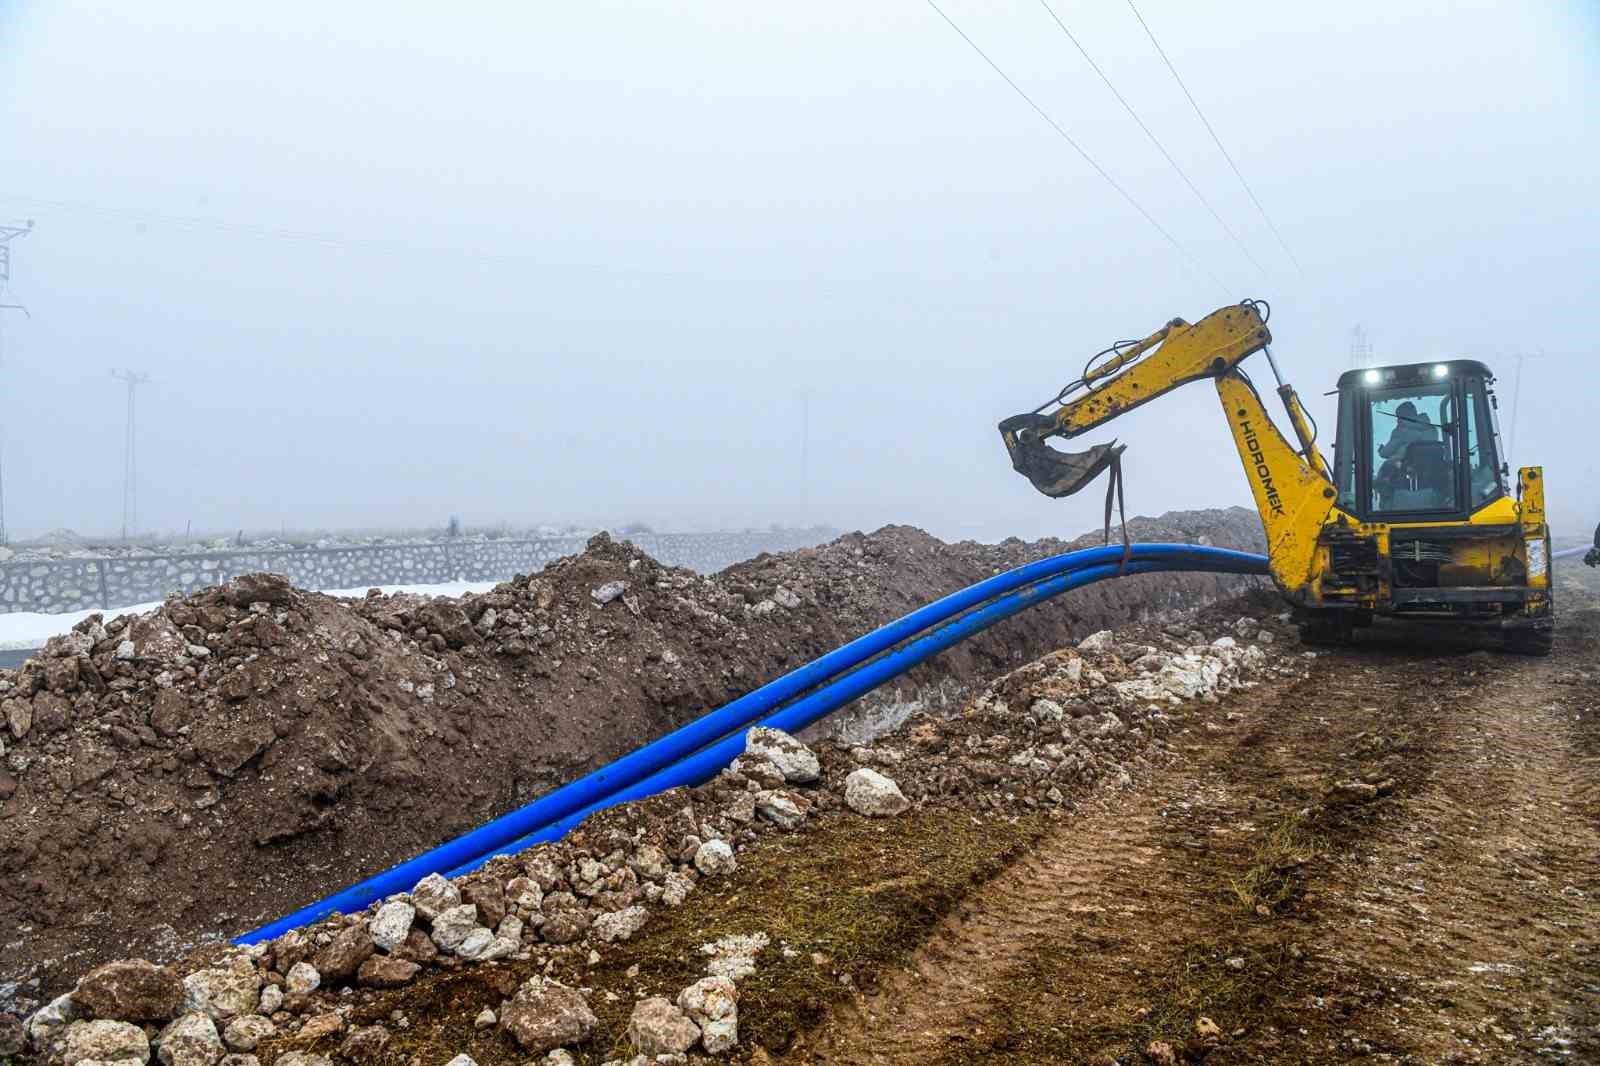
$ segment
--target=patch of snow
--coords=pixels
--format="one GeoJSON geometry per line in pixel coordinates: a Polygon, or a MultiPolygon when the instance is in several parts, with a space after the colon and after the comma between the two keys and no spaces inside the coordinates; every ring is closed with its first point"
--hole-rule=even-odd
{"type": "MultiPolygon", "coordinates": [[[[147,613],[162,606],[161,600],[105,610],[95,609],[60,613],[20,612],[0,614],[0,650],[24,650],[42,647],[49,638],[70,632],[73,626],[93,614],[100,613],[108,619],[120,615],[134,615],[147,613]]],[[[327,595],[345,598],[364,598],[369,587],[378,587],[384,594],[412,593],[427,596],[457,597],[471,593],[486,593],[501,582],[491,581],[455,581],[447,583],[386,585],[344,589],[322,590],[327,595]]]]}

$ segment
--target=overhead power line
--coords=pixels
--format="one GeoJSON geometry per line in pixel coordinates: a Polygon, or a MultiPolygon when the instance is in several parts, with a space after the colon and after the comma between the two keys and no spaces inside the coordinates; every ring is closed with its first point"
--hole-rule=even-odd
{"type": "Polygon", "coordinates": [[[1303,274],[1303,269],[1253,190],[1177,71],[1171,60],[1138,10],[1133,0],[1127,0],[1130,9],[1138,20],[1158,53],[1186,96],[1198,116],[1285,253],[1298,271],[1303,274]]]}
{"type": "Polygon", "coordinates": [[[1209,277],[1227,295],[1228,287],[1165,228],[1075,140],[1046,112],[947,14],[932,0],[925,1],[984,61],[1021,99],[1082,157],[1085,162],[1123,197],[1165,240],[1196,268],[1209,277]]]}
{"type": "Polygon", "coordinates": [[[1254,257],[1238,234],[1232,229],[1131,105],[1117,89],[1110,79],[1090,55],[1047,0],[1039,0],[1040,4],[1103,82],[1112,94],[1146,135],[1189,189],[1259,273],[1266,274],[1265,268],[1254,257]]]}

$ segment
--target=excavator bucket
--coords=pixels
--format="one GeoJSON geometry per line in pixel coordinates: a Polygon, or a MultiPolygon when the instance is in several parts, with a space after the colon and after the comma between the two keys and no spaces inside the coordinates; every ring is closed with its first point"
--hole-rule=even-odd
{"type": "Polygon", "coordinates": [[[1010,455],[1014,469],[1025,476],[1042,493],[1055,499],[1078,493],[1115,461],[1127,447],[1114,442],[1097,445],[1084,452],[1070,453],[1051,448],[1045,440],[1056,433],[1057,423],[1051,416],[1034,413],[1013,416],[1001,422],[998,427],[1010,455]]]}

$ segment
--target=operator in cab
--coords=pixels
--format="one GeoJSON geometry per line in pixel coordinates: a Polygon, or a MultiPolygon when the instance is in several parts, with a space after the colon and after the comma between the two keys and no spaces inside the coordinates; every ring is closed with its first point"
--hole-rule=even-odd
{"type": "MultiPolygon", "coordinates": [[[[1408,400],[1401,403],[1395,411],[1396,424],[1387,442],[1379,447],[1378,454],[1384,461],[1373,480],[1385,508],[1392,506],[1397,489],[1407,488],[1408,474],[1406,463],[1410,446],[1419,443],[1434,444],[1441,440],[1438,429],[1425,412],[1419,412],[1413,402],[1408,400]]],[[[1443,485],[1420,484],[1426,478],[1418,478],[1417,488],[1443,490],[1443,485]]],[[[1409,471],[1413,478],[1419,472],[1409,471]]],[[[1439,471],[1426,471],[1438,475],[1439,471]]]]}
{"type": "Polygon", "coordinates": [[[1433,424],[1426,413],[1419,412],[1412,401],[1403,401],[1395,411],[1396,425],[1387,443],[1380,447],[1379,452],[1381,458],[1390,460],[1404,457],[1408,446],[1414,443],[1435,443],[1439,441],[1438,430],[1433,424]]]}

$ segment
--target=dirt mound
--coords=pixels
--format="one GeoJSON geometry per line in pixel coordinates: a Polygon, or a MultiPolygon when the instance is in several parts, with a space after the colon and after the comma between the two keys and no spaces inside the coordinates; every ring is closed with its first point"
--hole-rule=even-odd
{"type": "Polygon", "coordinates": [[[953,717],[920,715],[867,748],[826,741],[810,750],[782,733],[752,734],[746,753],[709,783],[607,810],[559,842],[501,858],[452,884],[435,876],[358,914],[335,916],[245,950],[209,945],[164,969],[144,960],[121,960],[84,975],[74,991],[10,1028],[25,1030],[37,1062],[72,1061],[76,1049],[108,1032],[138,1040],[121,1021],[141,1021],[168,1058],[189,1036],[220,1031],[229,1048],[250,1048],[263,1062],[333,1050],[354,1061],[443,1061],[463,1051],[488,1066],[526,1062],[559,1041],[591,1065],[643,1031],[630,1012],[645,990],[666,995],[646,1012],[680,1050],[698,1041],[712,1054],[747,1036],[770,1049],[784,1046],[800,1020],[850,987],[825,975],[809,948],[847,949],[834,978],[866,979],[972,882],[994,872],[1001,857],[1077,807],[1104,780],[1125,786],[1174,751],[1169,741],[1198,707],[1265,678],[1297,673],[1304,661],[1279,620],[1254,617],[1280,605],[1261,590],[1172,622],[1105,631],[1004,676],[953,717]],[[737,986],[740,1021],[674,1020],[667,1003],[701,977],[700,966],[737,986]],[[798,854],[815,855],[829,876],[790,878],[783,868],[798,854]],[[897,863],[861,854],[860,841],[893,837],[897,863]],[[893,834],[867,829],[861,817],[895,819],[893,834]],[[933,875],[882,880],[886,868],[933,875]],[[517,999],[550,1023],[531,1026],[517,999]],[[498,1004],[498,1027],[478,1021],[498,1004]],[[709,928],[727,933],[704,947],[709,928]]]}
{"type": "MultiPolygon", "coordinates": [[[[242,578],[136,618],[90,619],[16,673],[0,673],[0,706],[11,742],[0,774],[0,997],[37,998],[97,960],[135,953],[168,958],[201,935],[242,931],[495,816],[908,609],[996,572],[1074,546],[1057,541],[946,545],[913,529],[890,527],[870,535],[852,534],[820,548],[762,557],[709,578],[661,566],[630,545],[597,536],[583,553],[483,594],[457,600],[375,596],[352,602],[299,591],[266,574],[242,578]]],[[[1097,586],[1011,621],[918,669],[920,680],[985,678],[1106,625],[1218,594],[1239,579],[1164,574],[1097,586]]],[[[1181,514],[1131,523],[1135,538],[1261,547],[1260,525],[1248,511],[1181,514]]]]}

